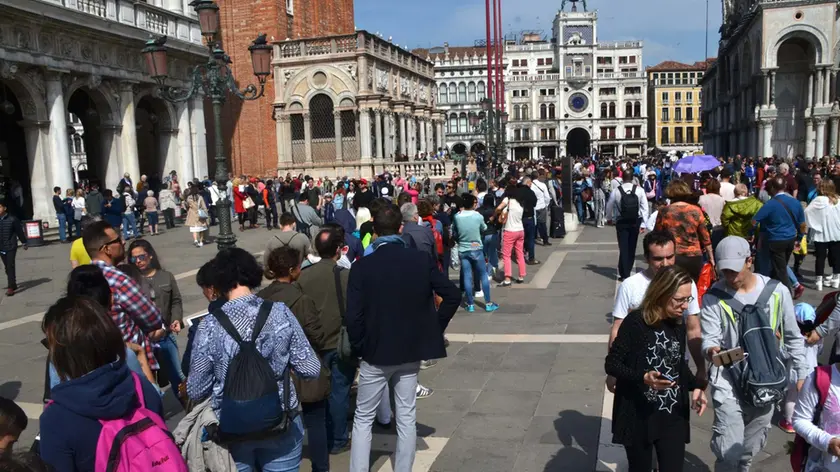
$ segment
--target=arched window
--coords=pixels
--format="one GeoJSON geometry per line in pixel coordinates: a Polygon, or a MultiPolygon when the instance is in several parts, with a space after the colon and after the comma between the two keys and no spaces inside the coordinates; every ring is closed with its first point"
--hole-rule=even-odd
{"type": "Polygon", "coordinates": [[[514,120],[518,121],[522,119],[521,114],[521,109],[519,105],[516,105],[512,108],[514,108],[514,120]]]}
{"type": "Polygon", "coordinates": [[[468,101],[472,103],[477,101],[476,98],[476,86],[474,82],[470,82],[468,85],[468,101]]]}
{"type": "Polygon", "coordinates": [[[439,103],[448,103],[448,90],[446,85],[444,85],[440,87],[439,92],[439,103]]]}
{"type": "Polygon", "coordinates": [[[669,144],[669,130],[667,127],[663,127],[662,129],[661,127],[661,140],[660,144],[669,144]]]}
{"type": "Polygon", "coordinates": [[[524,120],[528,120],[529,118],[529,109],[528,105],[522,105],[522,119],[524,120]]]}
{"type": "Polygon", "coordinates": [[[608,114],[608,105],[605,103],[601,103],[600,108],[600,117],[603,118],[607,118],[608,114]]]}
{"type": "Polygon", "coordinates": [[[616,116],[616,105],[614,102],[609,104],[609,117],[611,118],[615,118],[616,116]]]}
{"type": "Polygon", "coordinates": [[[548,108],[548,118],[550,119],[554,119],[556,118],[555,113],[555,106],[554,104],[550,104],[548,108]]]}
{"type": "Polygon", "coordinates": [[[632,102],[627,102],[625,108],[625,117],[632,117],[633,115],[633,106],[632,102]]]}
{"type": "Polygon", "coordinates": [[[335,122],[333,114],[334,105],[332,100],[327,94],[319,93],[312,97],[309,104],[310,116],[310,122],[317,125],[311,127],[311,139],[326,139],[335,137],[335,122]]]}
{"type": "Polygon", "coordinates": [[[634,111],[633,116],[636,117],[641,117],[641,108],[640,101],[639,103],[638,101],[634,103],[634,111]]]}
{"type": "Polygon", "coordinates": [[[458,86],[458,101],[462,103],[467,101],[466,100],[466,84],[462,82],[458,86]]]}
{"type": "Polygon", "coordinates": [[[544,120],[548,118],[548,109],[546,104],[541,104],[540,107],[540,119],[544,120]]]}
{"type": "Polygon", "coordinates": [[[469,129],[468,127],[468,123],[467,114],[462,112],[459,117],[459,130],[463,133],[467,133],[469,129]]]}
{"type": "Polygon", "coordinates": [[[77,154],[81,154],[83,152],[82,145],[82,139],[80,135],[76,134],[73,137],[74,152],[77,154]]]}
{"type": "Polygon", "coordinates": [[[453,134],[457,134],[458,130],[457,115],[453,113],[454,114],[450,115],[449,122],[449,133],[453,134]]]}
{"type": "Polygon", "coordinates": [[[484,83],[483,81],[478,83],[477,89],[478,97],[479,100],[483,100],[486,96],[486,88],[484,83]]]}
{"type": "Polygon", "coordinates": [[[454,83],[450,83],[449,86],[449,92],[448,94],[450,103],[456,103],[457,101],[457,91],[456,84],[454,83]]]}

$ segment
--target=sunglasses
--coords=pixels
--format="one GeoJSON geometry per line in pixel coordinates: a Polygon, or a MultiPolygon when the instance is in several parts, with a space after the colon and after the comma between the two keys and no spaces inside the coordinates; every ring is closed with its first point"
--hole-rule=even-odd
{"type": "Polygon", "coordinates": [[[149,258],[147,254],[141,254],[143,255],[134,256],[130,257],[130,261],[131,263],[135,263],[139,261],[145,261],[149,258]]]}
{"type": "Polygon", "coordinates": [[[119,242],[120,243],[122,243],[122,238],[123,237],[119,236],[118,237],[104,244],[99,248],[102,249],[106,247],[119,242]]]}

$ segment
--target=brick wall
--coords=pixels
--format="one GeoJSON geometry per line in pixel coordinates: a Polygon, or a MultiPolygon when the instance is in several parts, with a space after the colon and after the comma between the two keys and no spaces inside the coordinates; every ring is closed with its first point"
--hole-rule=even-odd
{"type": "MultiPolygon", "coordinates": [[[[233,61],[231,68],[240,88],[256,82],[248,50],[254,38],[261,33],[267,33],[269,41],[276,40],[352,33],[354,29],[353,0],[293,0],[294,15],[287,15],[286,0],[217,0],[220,10],[221,34],[224,48],[233,61]]],[[[243,101],[230,94],[222,112],[222,131],[229,170],[236,175],[243,174],[262,175],[273,172],[276,167],[278,158],[272,105],[274,94],[272,79],[268,78],[264,96],[256,101],[243,101]]],[[[210,174],[215,176],[215,153],[212,104],[208,102],[205,106],[210,174]]]]}

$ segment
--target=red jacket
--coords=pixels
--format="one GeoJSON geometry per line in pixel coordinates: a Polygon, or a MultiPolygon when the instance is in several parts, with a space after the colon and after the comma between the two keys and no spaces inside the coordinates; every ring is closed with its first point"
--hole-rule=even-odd
{"type": "Polygon", "coordinates": [[[245,213],[246,211],[244,207],[243,202],[248,197],[246,193],[240,191],[235,186],[233,189],[235,213],[245,213]]]}

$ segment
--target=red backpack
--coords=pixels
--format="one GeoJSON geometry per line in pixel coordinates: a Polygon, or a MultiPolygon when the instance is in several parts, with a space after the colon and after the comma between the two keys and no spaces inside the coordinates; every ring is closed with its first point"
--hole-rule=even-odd
{"type": "MultiPolygon", "coordinates": [[[[827,366],[819,366],[815,368],[815,383],[818,391],[819,399],[814,414],[813,423],[818,424],[822,409],[827,397],[831,382],[831,373],[832,365],[827,366]]],[[[797,434],[793,442],[790,461],[793,472],[803,472],[807,463],[810,446],[803,437],[797,434]]]]}
{"type": "Polygon", "coordinates": [[[436,229],[436,225],[439,224],[437,220],[431,217],[423,218],[423,221],[428,222],[433,233],[434,237],[435,245],[435,249],[438,256],[441,257],[444,255],[444,246],[442,234],[436,229]]]}

